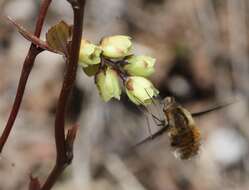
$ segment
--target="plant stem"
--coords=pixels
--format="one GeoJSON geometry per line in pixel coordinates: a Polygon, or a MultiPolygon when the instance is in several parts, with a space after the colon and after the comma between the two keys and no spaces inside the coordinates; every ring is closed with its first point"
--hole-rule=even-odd
{"type": "Polygon", "coordinates": [[[46,181],[41,189],[42,190],[47,190],[51,189],[54,184],[57,180],[58,178],[61,174],[65,168],[66,167],[62,167],[61,165],[56,164],[48,177],[46,181]]]}
{"type": "MultiPolygon", "coordinates": [[[[37,45],[31,44],[29,51],[25,59],[22,70],[20,78],[18,85],[17,91],[10,115],[1,137],[0,140],[0,154],[8,138],[15,121],[17,115],[21,104],[26,85],[29,75],[33,67],[36,56],[43,50],[39,48],[35,46],[37,45]]],[[[35,36],[39,37],[40,36],[45,17],[49,6],[52,0],[43,0],[41,4],[41,6],[36,24],[35,32],[35,36]]]]}
{"type": "Polygon", "coordinates": [[[69,59],[66,65],[67,69],[64,78],[63,84],[58,103],[57,108],[55,123],[55,133],[57,152],[57,162],[60,163],[60,162],[64,163],[66,158],[65,141],[64,125],[65,119],[65,112],[66,104],[75,81],[79,55],[80,44],[82,35],[83,21],[84,7],[84,3],[78,3],[79,5],[75,9],[73,5],[74,15],[74,19],[73,34],[70,52],[69,59]]]}
{"type": "Polygon", "coordinates": [[[67,166],[71,163],[73,155],[71,146],[68,146],[65,136],[65,111],[67,102],[71,91],[75,81],[79,55],[80,45],[82,35],[83,25],[83,18],[84,14],[85,0],[77,0],[71,1],[67,0],[71,3],[74,13],[74,18],[73,33],[72,40],[69,57],[66,66],[67,67],[59,99],[57,107],[55,123],[55,137],[57,156],[56,163],[54,167],[46,181],[41,189],[42,190],[49,190],[54,184],[58,178],[67,166]]]}
{"type": "Polygon", "coordinates": [[[107,59],[102,56],[102,59],[104,63],[112,67],[117,73],[123,82],[124,83],[125,83],[129,75],[122,69],[121,65],[122,61],[113,62],[112,60],[108,59],[107,59]]]}

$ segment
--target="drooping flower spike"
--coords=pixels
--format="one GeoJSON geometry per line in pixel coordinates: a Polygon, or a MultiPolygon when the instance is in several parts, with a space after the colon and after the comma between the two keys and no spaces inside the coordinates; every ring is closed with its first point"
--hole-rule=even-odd
{"type": "Polygon", "coordinates": [[[120,81],[122,81],[126,93],[129,98],[134,104],[138,105],[142,104],[145,106],[151,104],[153,100],[152,99],[159,94],[158,90],[154,86],[149,79],[145,78],[153,74],[155,70],[154,67],[156,59],[149,56],[143,55],[133,55],[131,51],[132,49],[132,44],[131,37],[122,35],[113,35],[115,36],[106,37],[101,40],[99,45],[96,45],[88,41],[89,40],[82,39],[80,52],[79,63],[85,73],[89,76],[95,76],[95,82],[101,98],[106,102],[113,98],[120,99],[121,92],[120,81]]]}

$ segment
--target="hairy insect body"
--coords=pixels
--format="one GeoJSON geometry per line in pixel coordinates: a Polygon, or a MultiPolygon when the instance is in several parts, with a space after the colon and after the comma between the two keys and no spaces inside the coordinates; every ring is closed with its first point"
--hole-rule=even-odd
{"type": "Polygon", "coordinates": [[[191,113],[187,110],[177,103],[173,97],[166,97],[163,101],[163,108],[164,118],[160,119],[153,114],[151,114],[152,118],[158,126],[162,126],[160,130],[139,142],[134,146],[136,147],[164,135],[165,134],[169,134],[170,143],[171,147],[175,150],[176,156],[181,159],[188,159],[198,154],[201,144],[201,136],[200,131],[197,127],[193,118],[198,117],[203,115],[225,107],[230,105],[233,103],[228,103],[219,105],[212,108],[206,109],[206,110],[194,113],[191,113]]]}
{"type": "Polygon", "coordinates": [[[198,154],[198,153],[200,146],[200,132],[195,123],[190,112],[189,112],[181,106],[176,103],[172,97],[167,97],[164,101],[164,109],[163,109],[168,125],[168,129],[167,131],[170,138],[170,142],[172,147],[175,149],[177,157],[181,159],[188,159],[198,154]]]}

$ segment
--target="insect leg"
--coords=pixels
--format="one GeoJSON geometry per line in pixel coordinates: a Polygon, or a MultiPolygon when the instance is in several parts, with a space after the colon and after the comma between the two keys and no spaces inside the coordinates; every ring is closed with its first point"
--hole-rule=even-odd
{"type": "Polygon", "coordinates": [[[147,124],[147,128],[150,136],[152,136],[151,127],[150,126],[149,119],[147,115],[145,115],[147,124]]]}
{"type": "MultiPolygon", "coordinates": [[[[161,112],[157,111],[162,109],[160,107],[154,100],[154,99],[149,93],[146,89],[145,87],[146,94],[147,92],[148,98],[149,96],[153,104],[156,108],[157,114],[159,116],[162,118],[164,117],[161,117],[163,115],[159,113],[163,113],[161,112]]],[[[163,120],[158,120],[162,123],[163,120]]]]}
{"type": "MultiPolygon", "coordinates": [[[[144,107],[144,105],[140,99],[135,96],[133,96],[137,99],[138,103],[139,101],[140,103],[146,112],[151,115],[154,122],[157,126],[163,126],[165,122],[164,120],[161,120],[157,117],[150,111],[149,110],[145,105],[144,107]]],[[[144,111],[140,109],[138,105],[138,109],[143,112],[144,111]]]]}

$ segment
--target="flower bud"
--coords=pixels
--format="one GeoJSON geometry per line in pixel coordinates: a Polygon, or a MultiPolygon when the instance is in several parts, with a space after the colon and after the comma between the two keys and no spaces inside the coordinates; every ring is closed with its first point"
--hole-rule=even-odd
{"type": "Polygon", "coordinates": [[[80,52],[79,57],[79,64],[84,67],[87,67],[89,65],[99,64],[101,60],[100,55],[102,50],[97,46],[93,44],[86,40],[82,39],[81,42],[80,52]]]}
{"type": "Polygon", "coordinates": [[[106,102],[110,100],[112,98],[120,99],[121,92],[121,88],[120,88],[118,76],[116,72],[112,69],[108,67],[107,69],[102,71],[96,75],[96,84],[99,91],[99,93],[103,100],[106,102]]]}
{"type": "Polygon", "coordinates": [[[132,56],[127,59],[128,64],[124,66],[124,68],[127,72],[129,74],[135,76],[140,76],[147,77],[151,75],[155,70],[154,71],[154,66],[156,59],[148,56],[143,56],[144,55],[140,56],[132,56]]]}
{"type": "Polygon", "coordinates": [[[125,83],[126,92],[130,100],[137,105],[141,105],[140,104],[144,105],[148,105],[152,103],[153,99],[153,97],[159,94],[159,92],[153,85],[149,80],[143,77],[137,76],[131,76],[133,77],[128,77],[128,78],[125,83]]]}
{"type": "Polygon", "coordinates": [[[120,35],[116,35],[114,36],[106,37],[102,39],[100,45],[103,51],[103,55],[107,57],[116,59],[123,58],[131,54],[132,45],[131,38],[128,36],[120,35]]]}

